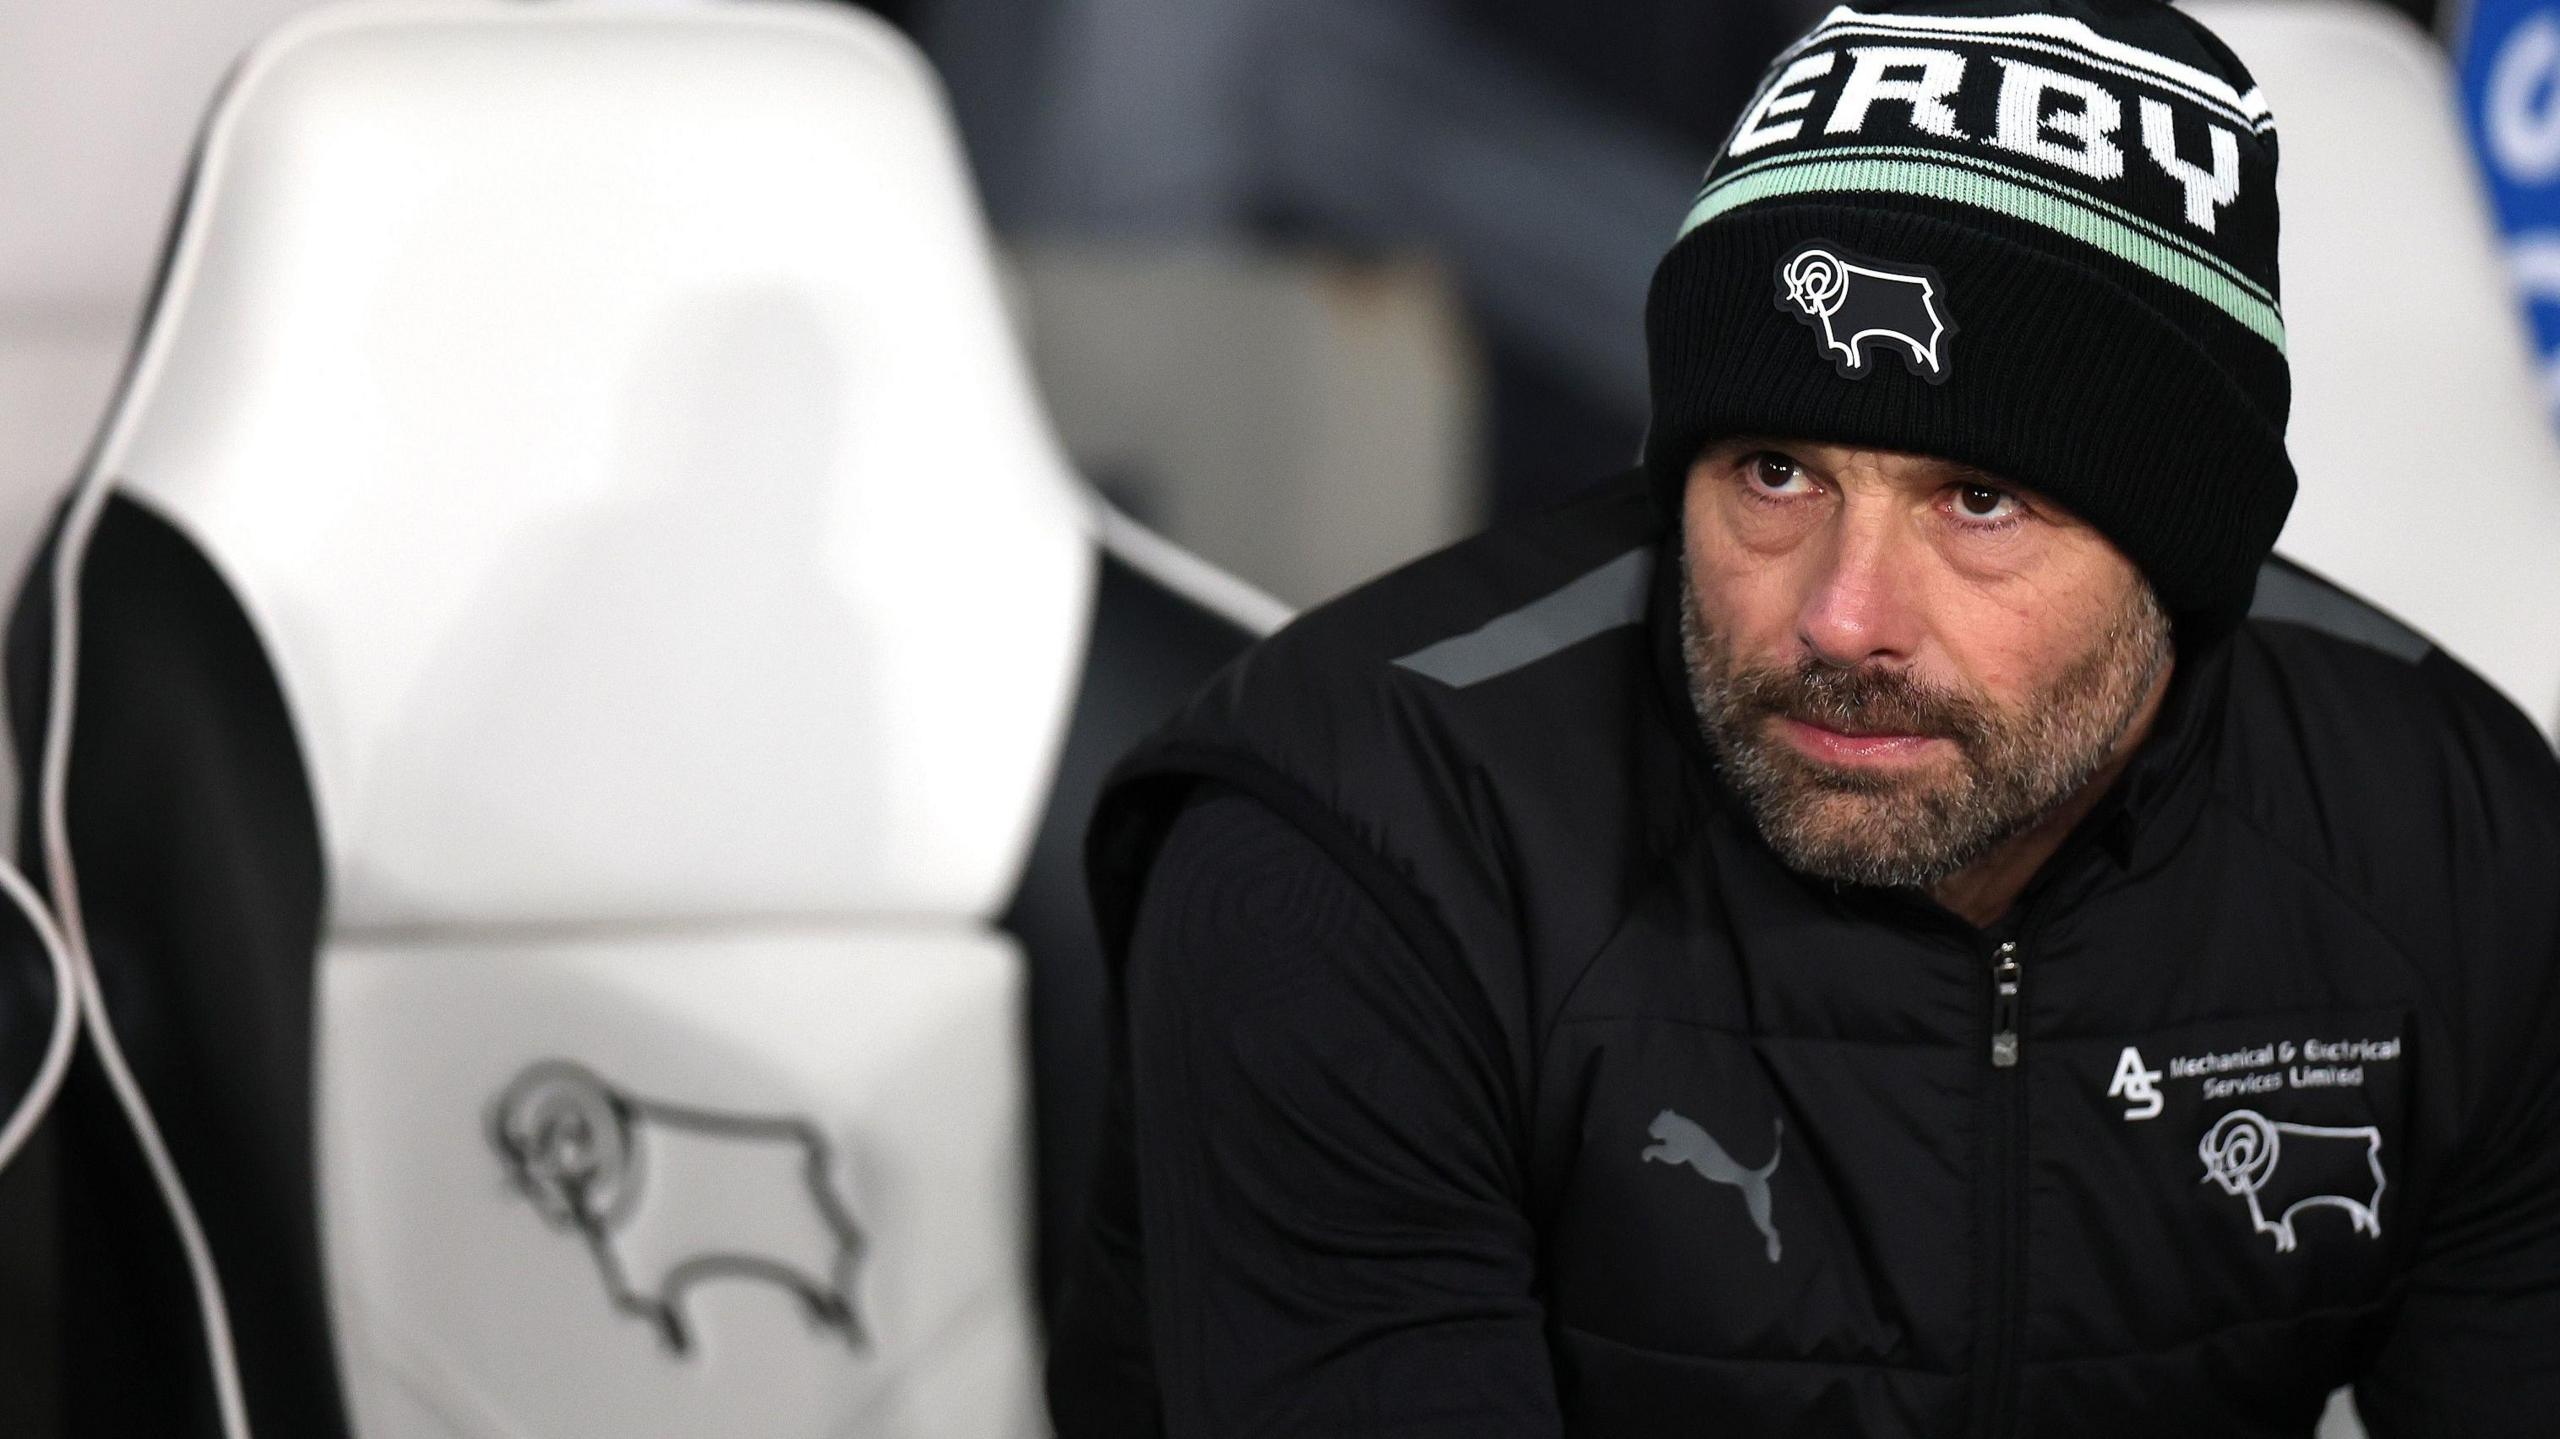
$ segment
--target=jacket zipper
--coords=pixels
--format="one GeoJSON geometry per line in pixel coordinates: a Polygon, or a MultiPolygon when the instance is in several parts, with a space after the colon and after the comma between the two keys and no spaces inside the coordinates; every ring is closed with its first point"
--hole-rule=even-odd
{"type": "Polygon", "coordinates": [[[1992,953],[1990,967],[1990,1075],[1985,1131],[1988,1140],[1986,1176],[1990,1191],[1983,1255],[1986,1276],[1983,1351],[1977,1364],[1980,1386],[1977,1433],[1984,1439],[2002,1439],[2014,1425],[2015,1347],[2024,1304],[2021,1226],[2023,1222],[2025,1093],[2020,1071],[2023,986],[2023,957],[2018,939],[2002,940],[1992,953]]]}
{"type": "Polygon", "coordinates": [[[1994,954],[1992,968],[1993,992],[1991,1063],[1998,1069],[2012,1069],[2017,1065],[2020,982],[2022,971],[2017,942],[2010,940],[2001,942],[1994,954]]]}

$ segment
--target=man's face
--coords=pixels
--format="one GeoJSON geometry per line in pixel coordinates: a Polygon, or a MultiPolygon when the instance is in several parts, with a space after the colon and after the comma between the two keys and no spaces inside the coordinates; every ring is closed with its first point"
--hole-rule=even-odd
{"type": "Polygon", "coordinates": [[[1709,447],[1691,467],[1685,498],[1683,639],[1692,695],[1709,742],[1773,848],[1797,870],[1854,884],[1930,886],[1973,863],[2080,792],[2129,746],[2172,661],[2169,623],[2137,569],[2095,530],[2047,501],[1975,470],[1918,455],[1821,443],[1741,437],[1709,447]]]}

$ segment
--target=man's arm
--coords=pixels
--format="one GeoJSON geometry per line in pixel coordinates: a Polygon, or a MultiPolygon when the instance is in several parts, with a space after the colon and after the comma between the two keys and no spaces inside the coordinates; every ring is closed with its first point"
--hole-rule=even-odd
{"type": "Polygon", "coordinates": [[[2560,1068],[2545,1060],[2515,1076],[2520,1086],[2515,1120],[2473,1148],[2472,1163],[2451,1185],[2428,1233],[2395,1322],[2373,1367],[2357,1386],[2358,1407],[2375,1439],[2499,1439],[2560,1434],[2560,1068]]]}
{"type": "Polygon", "coordinates": [[[1253,799],[1214,786],[1192,800],[1163,847],[1139,910],[1127,974],[1139,1206],[1155,1366],[1169,1439],[1287,1435],[1552,1439],[1561,1432],[1535,1279],[1535,1237],[1517,1202],[1518,1162],[1482,1057],[1500,1045],[1473,1029],[1367,893],[1313,841],[1253,799]]]}
{"type": "Polygon", "coordinates": [[[2440,1072],[2475,1097],[2475,1132],[2464,1136],[2431,1214],[2390,1331],[2357,1389],[2358,1407],[2375,1439],[2513,1439],[2560,1434],[2560,905],[2552,880],[2560,865],[2560,774],[2541,735],[2501,701],[2487,708],[2499,728],[2470,741],[2475,752],[2506,757],[2499,782],[2481,786],[2480,851],[2458,867],[2474,884],[2462,902],[2477,931],[2467,948],[2479,957],[2479,970],[2443,990],[2462,1038],[2460,1052],[2435,1057],[2440,1072]]]}

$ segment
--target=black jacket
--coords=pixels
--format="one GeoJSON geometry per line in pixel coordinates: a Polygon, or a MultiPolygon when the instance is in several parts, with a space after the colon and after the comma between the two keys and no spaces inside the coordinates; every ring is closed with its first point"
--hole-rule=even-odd
{"type": "MultiPolygon", "coordinates": [[[[1662,519],[1635,476],[1568,507],[1436,554],[1309,615],[1232,666],[1118,773],[1088,849],[1107,949],[1126,957],[1164,837],[1204,779],[1251,797],[1323,849],[1394,928],[1378,955],[1433,997],[1432,1071],[1478,1094],[1481,1132],[1414,1137],[1498,1195],[1535,1258],[1520,1286],[1545,1335],[1562,1429],[1570,1434],[2307,1435],[2328,1389],[2352,1381],[2376,1435],[2560,1433],[2560,770],[2540,733],[2482,681],[2390,619],[2291,566],[2270,566],[2249,624],[2182,657],[2158,729],[2123,778],[1991,933],[1910,894],[1842,889],[1785,870],[1714,775],[1684,696],[1662,519]]],[[[1104,1184],[1099,1251],[1052,1361],[1063,1434],[1080,1434],[1116,1333],[1123,1416],[1150,1410],[1141,1328],[1149,1219],[1185,1196],[1138,1187],[1126,1131],[1104,1184]]],[[[1356,1432],[1280,1403],[1229,1419],[1235,1433],[1356,1432]]],[[[1336,1145],[1324,1107],[1289,1104],[1276,1120],[1313,1151],[1336,1145]]],[[[1219,1131],[1274,1115],[1199,1114],[1208,1162],[1246,1142],[1219,1131]]],[[[1324,1064],[1322,1047],[1246,1049],[1240,1065],[1324,1064]]],[[[1341,1250],[1281,1257],[1308,1268],[1358,1263],[1341,1250]]],[[[1380,1311],[1354,1328],[1391,1337],[1399,1316],[1380,1311]]],[[[1331,1322],[1302,1296],[1274,1311],[1331,1322]]],[[[1155,1336],[1204,1321],[1157,1312],[1155,1336]]],[[[1359,1075],[1329,1089],[1359,1103],[1359,1075]]]]}

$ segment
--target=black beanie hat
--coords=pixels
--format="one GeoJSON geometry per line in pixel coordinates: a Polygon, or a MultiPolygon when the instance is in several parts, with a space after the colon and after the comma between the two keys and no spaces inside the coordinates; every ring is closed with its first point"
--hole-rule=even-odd
{"type": "Polygon", "coordinates": [[[1676,509],[1689,464],[1710,440],[1742,432],[1872,445],[1955,459],[2053,498],[2096,526],[2144,572],[2186,631],[2226,629],[2242,616],[2296,491],[2283,437],[2290,392],[2277,278],[2276,134],[2270,112],[2239,60],[2198,22],[2154,0],[1940,0],[1873,11],[1838,8],[1780,56],[1716,158],[1680,234],[1654,276],[1646,314],[1653,410],[1644,457],[1658,495],[1676,509]]]}

